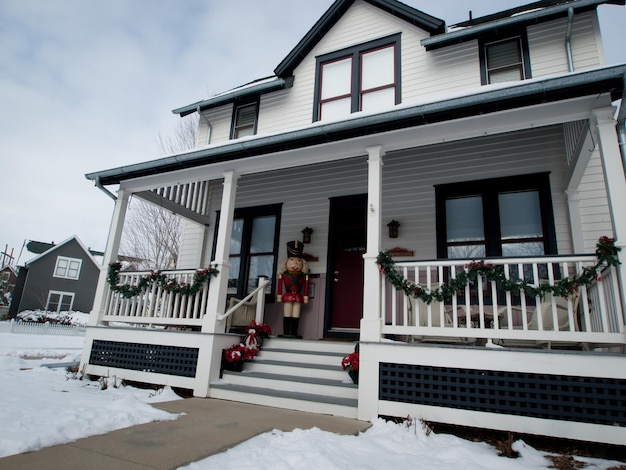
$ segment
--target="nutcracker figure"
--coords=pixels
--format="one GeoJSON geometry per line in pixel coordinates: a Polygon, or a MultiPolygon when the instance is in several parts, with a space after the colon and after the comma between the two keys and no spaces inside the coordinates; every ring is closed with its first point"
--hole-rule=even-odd
{"type": "Polygon", "coordinates": [[[283,336],[294,337],[298,337],[298,329],[301,307],[301,303],[308,304],[308,298],[309,280],[307,263],[302,257],[303,248],[304,246],[302,242],[296,240],[287,243],[287,258],[282,264],[278,274],[277,295],[277,301],[284,303],[283,312],[283,336]]]}

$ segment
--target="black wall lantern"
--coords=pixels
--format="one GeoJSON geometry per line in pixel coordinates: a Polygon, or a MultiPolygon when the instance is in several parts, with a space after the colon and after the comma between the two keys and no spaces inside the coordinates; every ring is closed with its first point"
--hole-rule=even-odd
{"type": "Polygon", "coordinates": [[[313,233],[313,229],[309,228],[310,227],[306,227],[302,230],[303,238],[303,243],[307,244],[311,242],[311,234],[313,233]]]}
{"type": "Polygon", "coordinates": [[[400,225],[400,223],[394,219],[390,222],[387,225],[389,229],[389,237],[392,238],[397,238],[398,236],[398,229],[400,225]]]}

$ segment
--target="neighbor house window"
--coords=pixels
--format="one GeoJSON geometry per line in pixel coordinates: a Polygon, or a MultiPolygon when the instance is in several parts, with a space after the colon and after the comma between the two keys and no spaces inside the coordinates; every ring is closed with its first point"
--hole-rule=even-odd
{"type": "Polygon", "coordinates": [[[436,186],[438,257],[445,258],[477,259],[490,256],[540,256],[546,254],[556,254],[556,241],[549,180],[549,173],[494,179],[436,186]]]}
{"type": "Polygon", "coordinates": [[[236,106],[235,109],[232,127],[231,138],[234,139],[256,134],[257,121],[258,115],[258,103],[251,103],[246,105],[236,106]]]}
{"type": "Polygon", "coordinates": [[[512,81],[518,81],[531,78],[530,63],[527,39],[525,34],[495,40],[483,41],[480,44],[481,75],[482,85],[512,81]]]}
{"type": "Polygon", "coordinates": [[[78,280],[82,263],[82,260],[78,259],[70,258],[59,256],[57,259],[54,272],[54,277],[78,280]]]}
{"type": "Polygon", "coordinates": [[[376,111],[390,108],[401,101],[400,94],[400,35],[395,35],[354,47],[317,57],[315,103],[313,121],[343,118],[357,111],[376,111]]]}
{"type": "Polygon", "coordinates": [[[58,312],[67,311],[71,311],[73,306],[74,297],[74,293],[54,291],[49,291],[46,307],[46,311],[58,312]]]}
{"type": "Polygon", "coordinates": [[[276,275],[279,227],[280,223],[281,205],[265,206],[235,209],[230,245],[229,262],[231,266],[229,272],[228,287],[227,294],[241,298],[245,296],[257,287],[259,276],[267,277],[270,281],[270,287],[266,289],[266,293],[271,296],[274,291],[274,283],[272,282],[276,275]]]}

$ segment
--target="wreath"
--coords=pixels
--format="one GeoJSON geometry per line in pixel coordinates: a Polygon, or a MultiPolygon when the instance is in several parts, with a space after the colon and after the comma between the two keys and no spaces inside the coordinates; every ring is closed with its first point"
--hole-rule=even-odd
{"type": "Polygon", "coordinates": [[[547,293],[566,298],[576,293],[579,287],[583,285],[590,285],[594,280],[602,281],[600,273],[603,267],[619,265],[618,254],[620,248],[615,246],[615,239],[604,236],[599,239],[596,248],[597,264],[593,267],[584,267],[581,273],[570,277],[563,278],[553,285],[546,283],[537,286],[528,282],[524,279],[514,280],[507,279],[501,266],[495,266],[491,263],[483,261],[473,261],[465,265],[465,269],[447,282],[442,284],[437,289],[428,289],[403,277],[395,267],[395,263],[388,251],[380,252],[376,261],[380,271],[385,277],[397,290],[402,291],[408,296],[417,298],[429,304],[434,301],[442,302],[449,301],[452,297],[462,293],[468,285],[476,283],[479,277],[498,283],[506,291],[517,293],[523,293],[530,296],[543,298],[547,293]]]}
{"type": "Polygon", "coordinates": [[[194,274],[192,283],[179,282],[174,278],[168,277],[160,271],[153,270],[148,274],[139,278],[136,284],[119,284],[119,273],[121,269],[121,262],[110,263],[108,270],[107,281],[111,290],[122,295],[125,298],[130,298],[141,294],[154,284],[168,292],[185,296],[192,296],[199,292],[206,281],[209,281],[212,276],[216,276],[219,272],[215,267],[211,266],[197,270],[194,274]]]}

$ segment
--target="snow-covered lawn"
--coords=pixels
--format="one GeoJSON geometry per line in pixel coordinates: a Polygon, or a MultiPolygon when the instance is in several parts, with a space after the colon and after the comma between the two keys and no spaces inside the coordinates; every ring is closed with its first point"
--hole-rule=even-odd
{"type": "MultiPolygon", "coordinates": [[[[0,418],[4,432],[0,433],[0,457],[34,450],[146,422],[176,419],[177,416],[152,407],[150,403],[180,399],[170,388],[159,392],[122,386],[114,378],[109,378],[106,389],[97,381],[80,380],[63,368],[42,368],[42,364],[61,363],[80,360],[84,337],[11,334],[9,322],[0,322],[0,391],[2,399],[0,418]]],[[[242,469],[369,469],[392,468],[397,470],[418,468],[433,469],[548,469],[553,464],[543,453],[518,440],[513,447],[521,454],[519,459],[500,458],[496,449],[485,443],[467,441],[454,436],[427,432],[418,421],[408,425],[377,420],[369,430],[357,436],[341,436],[316,429],[285,432],[276,430],[255,437],[227,451],[184,467],[189,470],[233,468],[242,469]]],[[[620,462],[576,457],[590,469],[607,469],[621,466],[620,462]]]]}

